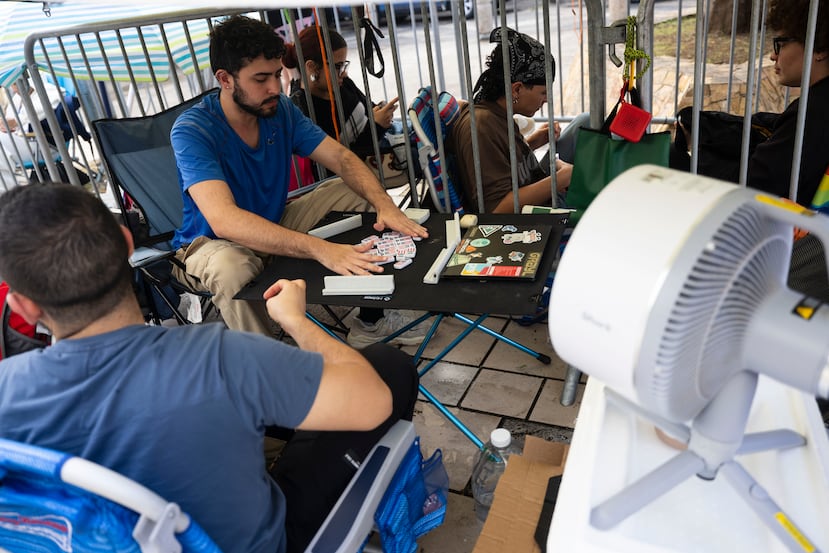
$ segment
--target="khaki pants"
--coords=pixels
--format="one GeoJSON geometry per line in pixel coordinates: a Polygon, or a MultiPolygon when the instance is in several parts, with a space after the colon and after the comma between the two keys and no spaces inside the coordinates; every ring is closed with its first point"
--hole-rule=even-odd
{"type": "Polygon", "coordinates": [[[288,203],[280,221],[280,225],[298,232],[306,233],[331,211],[373,211],[372,207],[367,201],[356,194],[337,176],[327,180],[314,190],[288,203]]]}
{"type": "MultiPolygon", "coordinates": [[[[202,236],[195,239],[188,247],[179,249],[175,256],[185,267],[184,271],[174,264],[173,273],[176,278],[197,290],[208,291],[213,294],[213,301],[228,327],[232,329],[270,335],[272,327],[263,302],[251,302],[233,299],[240,289],[261,273],[269,257],[227,240],[210,238],[202,236]]],[[[328,181],[313,191],[289,203],[286,207],[280,225],[299,232],[307,232],[330,211],[367,211],[371,209],[370,204],[352,191],[338,177],[328,181]]]]}

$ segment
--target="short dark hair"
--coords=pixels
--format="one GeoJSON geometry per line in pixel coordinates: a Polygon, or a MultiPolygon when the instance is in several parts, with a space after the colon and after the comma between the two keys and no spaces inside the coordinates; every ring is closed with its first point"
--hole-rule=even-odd
{"type": "MultiPolygon", "coordinates": [[[[770,4],[767,26],[782,36],[794,39],[801,43],[805,44],[806,38],[810,0],[772,0],[770,4]]],[[[814,47],[814,52],[829,52],[829,0],[819,0],[814,47]]]]}
{"type": "Polygon", "coordinates": [[[238,71],[262,54],[267,59],[278,59],[282,57],[285,51],[284,41],[267,23],[241,15],[234,15],[214,27],[210,35],[210,57],[211,69],[214,74],[222,68],[234,76],[238,76],[238,71]]]}
{"type": "Polygon", "coordinates": [[[10,288],[35,302],[56,322],[69,326],[85,325],[110,312],[132,289],[127,243],[115,217],[101,201],[81,187],[64,184],[47,183],[14,188],[0,196],[0,275],[10,288]]]}

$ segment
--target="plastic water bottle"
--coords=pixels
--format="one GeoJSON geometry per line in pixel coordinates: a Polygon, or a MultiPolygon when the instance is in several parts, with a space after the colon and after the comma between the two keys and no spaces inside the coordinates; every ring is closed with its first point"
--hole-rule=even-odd
{"type": "Polygon", "coordinates": [[[508,429],[498,428],[491,432],[490,440],[480,452],[472,472],[472,490],[475,503],[475,511],[479,520],[485,521],[492,503],[496,486],[499,479],[504,472],[510,454],[519,453],[511,446],[512,438],[508,429]]]}

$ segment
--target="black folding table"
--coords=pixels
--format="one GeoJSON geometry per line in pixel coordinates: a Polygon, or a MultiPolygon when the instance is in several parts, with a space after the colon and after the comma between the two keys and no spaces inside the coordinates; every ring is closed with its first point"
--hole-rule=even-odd
{"type": "MultiPolygon", "coordinates": [[[[391,295],[366,296],[344,295],[323,295],[324,277],[335,274],[314,260],[283,257],[274,257],[261,274],[238,293],[236,299],[261,300],[264,292],[272,283],[281,278],[306,280],[306,303],[313,304],[420,310],[429,312],[398,334],[432,316],[435,320],[415,355],[417,363],[444,316],[451,316],[469,325],[441,353],[420,371],[421,376],[427,372],[472,331],[478,329],[525,352],[546,364],[551,362],[550,357],[530,349],[481,324],[491,313],[518,316],[535,314],[543,294],[546,278],[556,257],[567,220],[567,215],[549,214],[491,214],[478,216],[478,224],[525,225],[553,223],[552,235],[546,245],[536,280],[531,281],[511,280],[482,280],[474,278],[441,279],[437,284],[425,284],[422,280],[445,244],[446,221],[451,219],[450,215],[433,213],[423,225],[429,230],[429,238],[417,242],[417,254],[411,265],[399,270],[393,269],[391,264],[384,265],[384,274],[394,274],[395,289],[391,295]],[[463,313],[479,315],[474,321],[463,313]]],[[[362,213],[362,226],[328,238],[333,242],[354,244],[371,235],[379,234],[372,226],[376,219],[374,213],[362,213]]],[[[483,447],[483,442],[476,436],[428,391],[421,384],[420,391],[478,447],[483,447]]],[[[337,213],[334,217],[350,215],[337,213]]]]}

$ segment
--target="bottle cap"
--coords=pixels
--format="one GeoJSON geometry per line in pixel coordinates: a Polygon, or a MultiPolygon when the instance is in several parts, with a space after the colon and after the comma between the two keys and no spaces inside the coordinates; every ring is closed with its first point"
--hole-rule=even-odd
{"type": "Polygon", "coordinates": [[[500,449],[505,448],[509,446],[511,442],[511,435],[509,430],[502,428],[497,428],[491,432],[490,440],[493,446],[500,449]]]}

